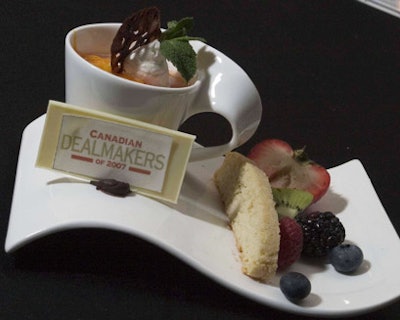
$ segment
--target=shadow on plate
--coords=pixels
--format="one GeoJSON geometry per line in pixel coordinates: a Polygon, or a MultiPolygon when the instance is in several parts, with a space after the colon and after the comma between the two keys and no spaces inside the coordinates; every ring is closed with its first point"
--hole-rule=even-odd
{"type": "Polygon", "coordinates": [[[329,189],[325,195],[317,202],[311,206],[306,210],[311,211],[315,210],[324,211],[329,211],[335,214],[340,214],[346,208],[348,204],[348,200],[341,195],[334,192],[330,189],[329,189]]]}

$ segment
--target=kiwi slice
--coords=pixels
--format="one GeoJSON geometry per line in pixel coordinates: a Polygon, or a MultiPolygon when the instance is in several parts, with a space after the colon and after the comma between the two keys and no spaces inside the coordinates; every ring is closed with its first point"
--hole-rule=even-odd
{"type": "Polygon", "coordinates": [[[292,218],[294,218],[297,214],[301,212],[305,209],[311,204],[313,199],[313,195],[306,191],[297,189],[283,188],[272,188],[272,192],[274,200],[276,204],[276,210],[280,217],[286,216],[292,218]]]}

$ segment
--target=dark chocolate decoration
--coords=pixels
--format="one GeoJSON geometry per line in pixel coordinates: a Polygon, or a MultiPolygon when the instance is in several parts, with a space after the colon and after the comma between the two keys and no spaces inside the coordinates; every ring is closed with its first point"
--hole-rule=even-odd
{"type": "Polygon", "coordinates": [[[124,197],[131,193],[130,186],[128,183],[123,182],[113,179],[101,179],[103,180],[94,181],[90,181],[90,184],[96,186],[96,189],[104,192],[105,193],[116,196],[124,197]]]}
{"type": "Polygon", "coordinates": [[[123,70],[123,65],[126,57],[134,50],[155,40],[159,39],[161,33],[160,24],[160,12],[158,8],[154,7],[148,7],[134,13],[125,19],[122,24],[113,40],[111,47],[111,64],[112,72],[117,73],[121,73],[123,70]]]}

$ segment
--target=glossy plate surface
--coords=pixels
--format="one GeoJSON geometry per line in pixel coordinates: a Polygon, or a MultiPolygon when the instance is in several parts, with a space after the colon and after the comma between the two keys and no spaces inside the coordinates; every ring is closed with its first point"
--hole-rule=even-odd
{"type": "Polygon", "coordinates": [[[375,8],[399,18],[400,16],[400,4],[399,0],[358,0],[358,1],[375,8]]]}
{"type": "Polygon", "coordinates": [[[329,170],[332,178],[330,192],[313,208],[332,211],[338,216],[346,228],[348,241],[354,242],[363,249],[365,260],[358,273],[351,276],[339,274],[328,264],[299,261],[289,269],[305,273],[312,281],[312,293],[300,306],[286,301],[279,288],[279,274],[268,284],[257,282],[243,275],[240,270],[240,264],[232,233],[227,227],[227,220],[212,180],[213,173],[222,162],[222,158],[190,163],[178,204],[173,206],[164,204],[139,195],[118,198],[105,195],[87,183],[80,183],[57,173],[34,167],[37,152],[44,121],[43,115],[30,124],[24,131],[18,165],[13,199],[5,248],[7,252],[12,252],[30,241],[61,230],[84,227],[95,227],[106,228],[128,233],[146,240],[166,250],[222,285],[247,298],[272,307],[293,313],[317,316],[340,317],[367,312],[392,302],[400,296],[400,240],[385,212],[361,163],[356,159],[329,170]]]}

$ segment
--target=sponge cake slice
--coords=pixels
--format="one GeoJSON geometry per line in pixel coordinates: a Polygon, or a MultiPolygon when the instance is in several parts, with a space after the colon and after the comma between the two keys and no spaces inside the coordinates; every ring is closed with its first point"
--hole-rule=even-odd
{"type": "Polygon", "coordinates": [[[264,280],[268,280],[276,274],[280,239],[278,215],[276,211],[271,189],[268,178],[263,171],[258,168],[250,159],[236,152],[230,152],[225,157],[223,164],[214,174],[214,181],[219,192],[231,225],[239,252],[242,265],[242,272],[247,275],[254,278],[264,280]]]}

